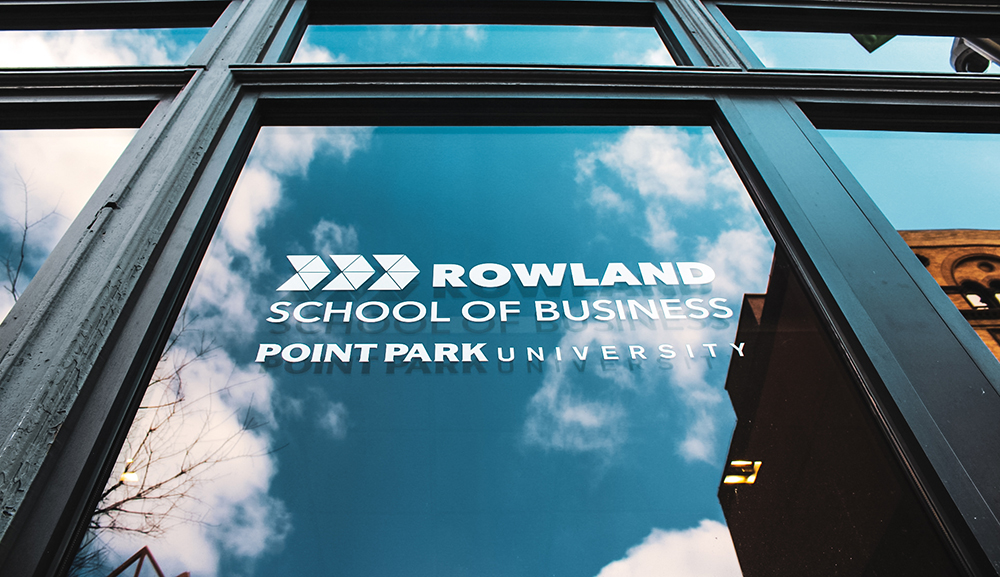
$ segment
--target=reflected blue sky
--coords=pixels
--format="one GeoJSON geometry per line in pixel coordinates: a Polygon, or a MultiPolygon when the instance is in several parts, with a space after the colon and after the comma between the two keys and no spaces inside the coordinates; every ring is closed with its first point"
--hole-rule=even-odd
{"type": "Polygon", "coordinates": [[[264,363],[280,401],[274,438],[278,471],[269,492],[283,501],[293,521],[281,554],[260,556],[258,574],[291,570],[305,574],[335,567],[345,575],[419,573],[595,575],[656,530],[685,530],[722,518],[715,495],[733,417],[722,391],[735,322],[721,319],[648,322],[534,322],[532,301],[716,296],[737,308],[743,290],[763,290],[770,258],[768,238],[708,129],[378,128],[349,159],[319,155],[304,171],[281,180],[281,202],[256,234],[272,269],[255,278],[254,287],[278,287],[293,271],[282,256],[297,253],[405,253],[423,273],[404,292],[272,294],[269,300],[438,301],[449,324],[405,326],[398,323],[260,324],[254,339],[230,352],[235,359],[250,360],[260,343],[377,343],[376,363],[264,363]],[[717,286],[556,288],[433,289],[427,274],[435,263],[530,263],[581,262],[598,276],[608,262],[680,261],[709,260],[721,279],[717,286]],[[485,343],[487,363],[383,363],[385,343],[485,343]],[[460,305],[471,300],[515,300],[523,314],[505,323],[462,323],[460,305]],[[694,359],[656,360],[655,349],[663,343],[698,349],[694,359]],[[651,359],[630,361],[624,353],[628,344],[643,345],[651,359]],[[602,345],[618,346],[620,361],[603,361],[598,351],[602,345]],[[546,361],[527,361],[527,347],[547,350],[546,361]],[[514,349],[514,362],[500,362],[498,349],[514,349]],[[590,351],[586,361],[572,358],[572,346],[590,351]],[[715,359],[702,343],[721,343],[715,359]],[[556,345],[564,350],[562,362],[553,358],[556,345]],[[750,245],[730,242],[738,234],[750,245]]]}
{"type": "MultiPolygon", "coordinates": [[[[897,36],[870,53],[848,33],[828,33],[765,31],[738,31],[742,37],[765,66],[773,68],[788,68],[845,70],[956,73],[949,62],[953,37],[933,36],[897,36]]],[[[998,73],[1000,69],[992,63],[987,73],[998,73]]]]}
{"type": "Polygon", "coordinates": [[[896,229],[904,230],[961,228],[1000,229],[1000,162],[1000,136],[992,134],[968,134],[824,130],[823,135],[896,229]]]}
{"type": "Polygon", "coordinates": [[[0,67],[36,67],[69,66],[85,67],[183,64],[207,32],[208,28],[182,28],[178,29],[142,29],[21,31],[0,31],[0,67]]]}
{"type": "Polygon", "coordinates": [[[310,25],[292,62],[393,63],[534,63],[608,65],[615,64],[644,65],[673,65],[673,60],[653,27],[543,26],[487,25],[382,25],[378,26],[310,25]]]}
{"type": "MultiPolygon", "coordinates": [[[[666,573],[681,555],[696,551],[698,568],[711,575],[738,575],[715,495],[734,418],[723,387],[742,294],[764,291],[773,245],[710,129],[662,127],[506,128],[334,128],[318,129],[264,128],[186,302],[195,325],[163,365],[186,366],[186,395],[213,434],[197,450],[210,452],[236,436],[248,447],[191,490],[188,521],[152,537],[108,536],[109,547],[124,558],[148,542],[169,573],[190,570],[204,575],[336,574],[621,575],[639,566],[666,573]],[[582,263],[591,276],[600,276],[609,262],[623,262],[637,275],[637,262],[707,262],[718,274],[710,286],[522,287],[434,289],[428,277],[434,263],[582,263]],[[287,294],[274,291],[295,272],[285,255],[362,254],[375,265],[374,255],[405,253],[422,272],[403,292],[287,294]],[[575,315],[584,301],[724,298],[735,314],[728,318],[534,322],[535,300],[570,301],[575,315]],[[266,323],[273,302],[311,300],[358,304],[367,300],[437,302],[450,323],[266,323]],[[374,363],[253,362],[261,343],[376,344],[374,363]],[[482,363],[382,363],[386,344],[486,343],[482,363]],[[517,301],[520,313],[507,323],[462,323],[461,306],[469,301],[517,301]],[[204,335],[219,347],[197,363],[184,365],[204,335]],[[628,359],[628,345],[641,346],[648,359],[628,359]],[[601,359],[600,347],[613,346],[619,359],[601,359]],[[658,358],[660,344],[670,344],[675,357],[658,358]],[[527,360],[528,347],[545,353],[545,360],[527,360]],[[513,348],[514,362],[498,361],[513,348]],[[590,351],[584,363],[573,349],[590,351]],[[244,431],[249,418],[262,426],[244,431]]],[[[967,136],[823,132],[899,228],[987,226],[996,184],[995,139],[967,136]],[[976,211],[939,207],[943,189],[968,190],[976,211]]],[[[662,43],[650,28],[633,37],[611,28],[519,32],[470,27],[343,27],[326,38],[312,28],[296,59],[303,61],[636,63],[669,64],[662,43]]],[[[121,64],[177,62],[189,40],[186,31],[160,36],[156,50],[144,48],[146,40],[98,40],[91,50],[121,64]]],[[[773,52],[777,67],[793,55],[816,49],[778,43],[773,52]]],[[[203,429],[179,427],[173,434],[181,445],[203,429]]],[[[46,163],[17,162],[21,174],[45,170],[46,163]]],[[[4,214],[16,218],[18,205],[7,203],[4,214]]],[[[39,246],[36,262],[52,249],[39,246]]],[[[7,229],[4,249],[15,244],[7,229]]]]}
{"type": "Polygon", "coordinates": [[[215,503],[203,525],[182,526],[148,541],[164,566],[222,574],[324,573],[335,567],[338,574],[616,575],[651,563],[662,572],[685,557],[704,573],[739,575],[716,495],[734,417],[723,389],[742,293],[764,291],[773,245],[710,129],[658,127],[514,128],[264,128],[188,298],[187,309],[220,348],[200,378],[230,383],[235,370],[242,376],[217,402],[267,421],[251,438],[272,451],[224,465],[226,481],[193,489],[199,501],[215,503]],[[435,263],[458,263],[468,270],[478,263],[580,263],[598,279],[610,262],[621,262],[639,276],[638,262],[708,263],[718,276],[707,285],[523,287],[516,280],[501,288],[433,288],[430,275],[435,263]],[[295,272],[286,254],[361,254],[375,265],[374,254],[406,254],[422,273],[401,291],[360,291],[275,291],[295,272]],[[446,323],[270,322],[272,302],[397,303],[403,300],[439,304],[446,323]],[[671,318],[536,322],[535,300],[572,301],[573,315],[597,301],[675,299],[671,318]],[[373,344],[372,362],[286,362],[277,357],[255,364],[261,344],[373,344]],[[388,344],[484,343],[482,362],[384,362],[388,344]],[[518,303],[508,322],[463,322],[461,306],[471,300],[518,303]],[[179,550],[177,542],[200,542],[209,554],[179,550]],[[529,346],[545,359],[528,359],[529,346]],[[699,302],[716,315],[698,313],[699,302]],[[643,348],[630,358],[629,345],[643,348]]]}

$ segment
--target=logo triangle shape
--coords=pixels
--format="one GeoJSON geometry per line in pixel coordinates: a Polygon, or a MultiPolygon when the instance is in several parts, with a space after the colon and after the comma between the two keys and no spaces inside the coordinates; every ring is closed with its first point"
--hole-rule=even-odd
{"type": "Polygon", "coordinates": [[[368,289],[371,290],[395,291],[400,289],[397,283],[390,277],[388,272],[377,279],[368,289]]]}

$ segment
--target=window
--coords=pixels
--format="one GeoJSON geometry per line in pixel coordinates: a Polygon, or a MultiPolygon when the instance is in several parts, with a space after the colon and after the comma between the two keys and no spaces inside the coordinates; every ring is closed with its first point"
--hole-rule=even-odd
{"type": "MultiPolygon", "coordinates": [[[[203,540],[221,548],[172,547],[163,559],[175,567],[252,573],[282,565],[280,541],[296,552],[327,532],[381,554],[337,558],[363,574],[402,557],[428,568],[474,564],[600,574],[634,567],[687,539],[717,543],[728,533],[741,571],[752,572],[762,558],[788,574],[804,574],[803,562],[842,567],[841,550],[863,573],[904,566],[957,575],[990,574],[1000,561],[992,432],[1000,412],[998,364],[969,322],[990,316],[997,288],[980,264],[997,255],[984,248],[960,264],[955,294],[942,292],[932,276],[940,263],[927,246],[915,246],[919,260],[818,129],[943,133],[997,132],[993,75],[760,69],[736,28],[989,39],[1000,16],[994,7],[936,6],[924,10],[850,2],[769,5],[685,0],[484,2],[247,0],[104,1],[0,5],[5,26],[18,30],[210,28],[182,65],[0,70],[0,126],[6,129],[139,128],[93,198],[95,217],[77,219],[0,326],[0,495],[0,573],[67,575],[109,478],[127,485],[146,473],[129,427],[153,421],[150,404],[169,405],[184,386],[146,387],[161,361],[198,348],[170,334],[234,311],[252,311],[234,338],[248,341],[249,349],[222,348],[208,365],[239,383],[261,375],[274,386],[203,390],[227,416],[215,430],[255,441],[259,469],[232,482],[232,495],[212,493],[233,523],[203,540]],[[576,62],[426,63],[290,63],[310,27],[445,26],[634,27],[655,32],[676,66],[576,62]],[[603,333],[598,315],[614,317],[676,353],[673,377],[632,379],[654,349],[603,333]],[[711,341],[682,342],[656,325],[677,306],[729,323],[711,341]],[[526,430],[575,448],[558,425],[619,433],[621,460],[597,458],[606,436],[576,451],[525,442],[526,430]],[[644,169],[623,159],[630,135],[708,146],[686,163],[660,146],[632,148],[644,169]],[[743,192],[667,207],[661,193],[698,180],[710,188],[743,192]],[[599,347],[604,366],[552,390],[543,384],[575,370],[573,348],[599,347]],[[310,145],[328,151],[321,176],[302,153],[310,145]],[[723,231],[750,231],[768,235],[731,235],[728,252],[712,252],[723,231]],[[560,262],[580,286],[548,284],[560,262]],[[353,517],[357,533],[328,525],[335,513],[353,517]],[[451,333],[429,321],[436,300],[438,318],[461,319],[451,333]],[[321,441],[348,469],[317,461],[321,441]],[[458,210],[489,208],[479,221],[459,221],[458,210]],[[687,501],[656,489],[698,486],[687,501]],[[804,509],[830,512],[818,533],[804,509]],[[425,181],[399,175],[405,167],[428,170],[425,181]],[[514,357],[515,375],[488,345],[514,357]],[[350,304],[352,318],[333,327],[334,316],[350,304]],[[381,550],[378,529],[398,530],[381,550]],[[325,502],[329,485],[350,499],[325,502]],[[703,232],[680,233],[686,219],[703,232]],[[690,167],[720,167],[706,177],[690,167]],[[289,433],[285,454],[275,437],[289,433]],[[260,148],[277,134],[282,146],[260,148]]],[[[149,557],[138,540],[117,559],[149,557]]],[[[708,556],[735,572],[732,554],[708,556]]],[[[312,556],[312,573],[330,561],[312,556]]]]}

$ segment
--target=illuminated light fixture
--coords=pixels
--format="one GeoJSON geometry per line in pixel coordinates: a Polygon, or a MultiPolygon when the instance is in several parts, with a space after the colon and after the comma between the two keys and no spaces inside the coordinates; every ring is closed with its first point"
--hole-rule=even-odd
{"type": "Polygon", "coordinates": [[[757,475],[762,463],[761,461],[733,460],[726,469],[722,484],[753,484],[756,480],[757,475]]]}
{"type": "Polygon", "coordinates": [[[139,478],[137,473],[128,469],[134,460],[130,459],[126,463],[126,467],[123,473],[120,478],[120,481],[126,483],[139,483],[139,478]]]}

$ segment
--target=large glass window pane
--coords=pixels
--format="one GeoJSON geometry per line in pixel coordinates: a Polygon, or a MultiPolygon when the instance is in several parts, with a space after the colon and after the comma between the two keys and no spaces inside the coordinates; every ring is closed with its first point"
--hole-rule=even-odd
{"type": "Polygon", "coordinates": [[[47,31],[0,31],[0,67],[14,68],[31,67],[163,65],[184,63],[207,32],[208,28],[188,28],[184,29],[63,30],[47,31]]]}
{"type": "Polygon", "coordinates": [[[609,65],[618,64],[641,65],[674,65],[673,60],[653,27],[483,25],[314,25],[309,26],[292,62],[385,63],[528,63],[609,65]]]}
{"type": "Polygon", "coordinates": [[[996,356],[1000,358],[1000,227],[1000,166],[996,161],[1000,152],[1000,135],[871,131],[823,130],[824,136],[944,290],[996,356]]]}
{"type": "Polygon", "coordinates": [[[950,574],[948,556],[873,422],[846,370],[773,242],[711,129],[646,127],[264,128],[254,146],[104,494],[80,560],[106,573],[148,545],[167,573],[252,574],[602,575],[659,574],[801,575],[850,564],[862,574],[888,566],[927,567],[950,574]],[[915,552],[906,535],[923,544],[915,552]]]}
{"type": "Polygon", "coordinates": [[[136,132],[132,129],[82,129],[78,130],[32,130],[0,131],[0,256],[2,267],[0,271],[0,321],[4,318],[48,255],[136,132]]]}

